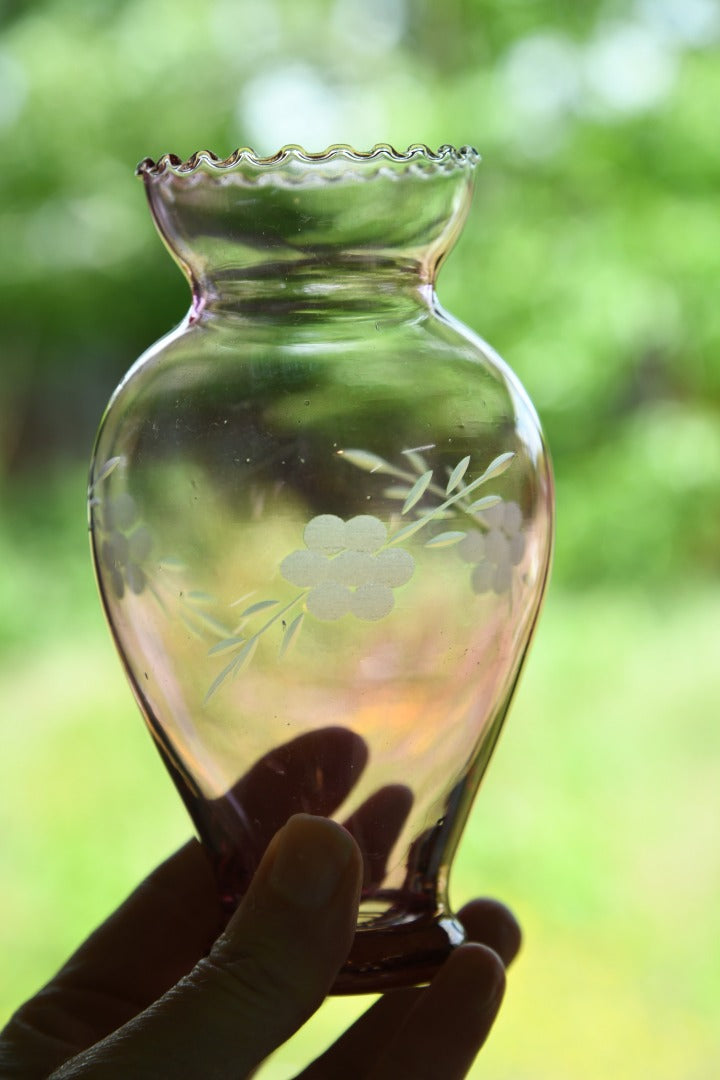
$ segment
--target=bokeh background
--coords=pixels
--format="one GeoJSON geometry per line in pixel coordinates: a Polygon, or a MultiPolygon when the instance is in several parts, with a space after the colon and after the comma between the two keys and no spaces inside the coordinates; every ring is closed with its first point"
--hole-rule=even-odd
{"type": "MultiPolygon", "coordinates": [[[[439,292],[445,306],[488,339],[518,372],[541,414],[556,464],[558,499],[557,551],[550,595],[510,720],[473,812],[451,883],[456,904],[478,893],[495,893],[515,907],[527,933],[501,1018],[473,1074],[489,1080],[638,1080],[709,1080],[720,1071],[720,583],[720,138],[720,2],[714,0],[259,0],[6,0],[0,3],[0,1022],[155,863],[187,836],[189,825],[136,712],[99,611],[85,533],[85,469],[98,418],[115,383],[142,350],[180,319],[188,303],[185,285],[153,231],[134,165],[141,157],[208,148],[222,155],[245,143],[266,154],[291,141],[317,151],[338,140],[365,149],[377,141],[476,144],[484,156],[471,221],[442,275],[439,292]]],[[[262,1077],[287,1077],[367,1002],[337,1000],[265,1067],[262,1077]]]]}

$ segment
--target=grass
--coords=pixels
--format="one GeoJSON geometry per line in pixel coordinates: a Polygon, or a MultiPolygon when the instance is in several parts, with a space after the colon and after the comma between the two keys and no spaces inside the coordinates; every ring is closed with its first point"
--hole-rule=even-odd
{"type": "MultiPolygon", "coordinates": [[[[478,892],[498,895],[515,908],[525,928],[526,945],[512,973],[501,1018],[473,1074],[486,1080],[614,1079],[705,1080],[720,1068],[720,970],[715,959],[720,930],[720,848],[715,837],[720,811],[720,664],[720,589],[703,591],[552,593],[507,728],[477,800],[452,877],[452,897],[457,906],[478,892]]],[[[0,876],[0,1024],[19,1001],[32,992],[148,869],[182,841],[190,830],[183,810],[138,717],[99,612],[89,568],[73,530],[27,547],[9,517],[0,531],[7,566],[0,588],[4,654],[0,659],[0,876]]],[[[367,1003],[361,999],[334,999],[260,1072],[265,1080],[291,1075],[367,1003]]]]}

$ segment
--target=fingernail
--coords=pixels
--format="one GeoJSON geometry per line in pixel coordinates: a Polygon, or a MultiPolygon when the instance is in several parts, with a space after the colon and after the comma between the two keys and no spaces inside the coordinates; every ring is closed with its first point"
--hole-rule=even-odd
{"type": "Polygon", "coordinates": [[[273,841],[272,862],[268,882],[272,889],[287,902],[304,909],[319,908],[327,905],[336,892],[352,857],[353,842],[349,834],[340,826],[326,819],[307,815],[297,815],[289,820],[273,841]]]}

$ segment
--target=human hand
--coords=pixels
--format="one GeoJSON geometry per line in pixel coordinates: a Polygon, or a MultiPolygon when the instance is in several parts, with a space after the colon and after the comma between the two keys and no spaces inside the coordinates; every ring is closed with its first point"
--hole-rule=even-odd
{"type": "MultiPolygon", "coordinates": [[[[8,1080],[235,1080],[246,1077],[320,1006],[347,955],[354,933],[363,869],[359,848],[346,830],[324,818],[301,815],[292,818],[273,838],[243,900],[225,929],[213,875],[201,846],[193,841],[156,870],[80,949],[48,985],[17,1011],[0,1038],[0,1075],[8,1080]]],[[[459,912],[471,942],[452,953],[427,989],[393,991],[380,998],[336,1043],[301,1074],[302,1080],[397,1080],[422,1077],[452,1080],[465,1074],[492,1025],[504,991],[504,967],[519,949],[520,932],[508,910],[493,901],[477,900],[459,912]]]]}

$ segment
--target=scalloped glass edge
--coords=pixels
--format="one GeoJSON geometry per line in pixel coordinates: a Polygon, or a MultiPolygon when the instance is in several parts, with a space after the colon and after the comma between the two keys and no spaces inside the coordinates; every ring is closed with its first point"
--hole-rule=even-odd
{"type": "Polygon", "coordinates": [[[367,151],[358,151],[347,144],[333,144],[320,153],[310,153],[298,144],[287,144],[273,155],[261,157],[250,147],[238,148],[224,160],[208,150],[197,151],[184,161],[176,155],[169,153],[163,155],[156,161],[149,157],[142,160],[136,168],[136,174],[144,179],[158,178],[167,173],[177,176],[193,174],[205,168],[212,172],[227,172],[244,165],[261,170],[294,163],[311,166],[344,161],[355,164],[370,162],[408,165],[424,163],[431,166],[445,166],[474,168],[480,160],[480,154],[473,146],[465,145],[458,148],[446,143],[433,152],[425,143],[410,144],[405,152],[400,152],[388,143],[378,143],[367,151]]]}

